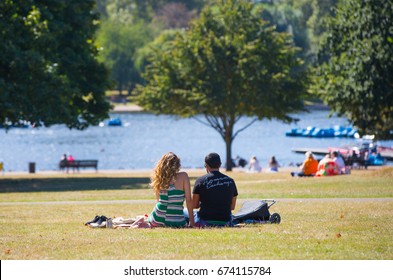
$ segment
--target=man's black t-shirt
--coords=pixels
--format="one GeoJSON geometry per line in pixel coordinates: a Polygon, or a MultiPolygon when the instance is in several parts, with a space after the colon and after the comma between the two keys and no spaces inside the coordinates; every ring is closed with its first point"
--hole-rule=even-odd
{"type": "Polygon", "coordinates": [[[233,179],[217,171],[213,171],[197,179],[192,192],[199,195],[200,203],[199,217],[204,220],[211,221],[230,221],[231,217],[231,210],[232,198],[238,195],[237,189],[233,179]]]}

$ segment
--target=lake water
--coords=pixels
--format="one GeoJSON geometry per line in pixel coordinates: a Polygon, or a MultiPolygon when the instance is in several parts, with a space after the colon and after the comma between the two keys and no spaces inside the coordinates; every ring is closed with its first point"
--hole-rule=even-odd
{"type": "MultiPolygon", "coordinates": [[[[145,113],[111,114],[111,117],[120,117],[124,125],[120,127],[99,126],[91,127],[83,131],[71,130],[62,125],[56,125],[49,128],[27,129],[11,129],[7,132],[0,130],[0,160],[4,165],[6,171],[28,171],[29,162],[35,162],[37,171],[44,170],[57,170],[59,160],[64,153],[71,154],[77,159],[99,159],[98,168],[115,170],[128,169],[150,169],[163,154],[169,151],[175,152],[181,159],[183,168],[198,168],[203,167],[205,154],[213,151],[218,152],[225,162],[225,145],[220,135],[213,129],[192,118],[188,119],[179,119],[173,116],[158,116],[145,113]]],[[[314,112],[294,115],[301,120],[296,124],[286,124],[276,121],[263,120],[257,122],[242,132],[235,138],[232,148],[232,156],[240,155],[248,161],[251,156],[256,155],[263,167],[267,166],[268,159],[274,155],[282,166],[287,166],[291,163],[301,162],[305,156],[292,152],[292,149],[301,147],[318,148],[326,148],[354,143],[355,139],[341,138],[332,138],[322,139],[285,137],[285,132],[295,127],[300,127],[304,128],[308,126],[329,127],[336,125],[348,126],[347,119],[337,117],[329,118],[327,111],[312,111],[314,112]]],[[[252,119],[244,118],[237,124],[236,128],[241,128],[252,119]]],[[[393,141],[384,141],[382,145],[393,146],[393,141]]]]}

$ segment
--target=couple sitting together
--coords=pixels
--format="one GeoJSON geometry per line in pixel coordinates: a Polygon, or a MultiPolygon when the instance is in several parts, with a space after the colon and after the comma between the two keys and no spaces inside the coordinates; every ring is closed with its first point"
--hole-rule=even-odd
{"type": "Polygon", "coordinates": [[[170,152],[164,155],[155,166],[152,178],[151,185],[158,201],[147,220],[151,227],[185,227],[232,226],[232,216],[231,211],[236,207],[236,200],[238,193],[234,180],[220,172],[221,160],[219,155],[215,153],[208,154],[205,158],[205,167],[208,174],[197,178],[191,194],[190,180],[186,172],[180,172],[180,160],[175,154],[170,152]],[[185,200],[186,202],[186,208],[182,207],[185,200]]]}

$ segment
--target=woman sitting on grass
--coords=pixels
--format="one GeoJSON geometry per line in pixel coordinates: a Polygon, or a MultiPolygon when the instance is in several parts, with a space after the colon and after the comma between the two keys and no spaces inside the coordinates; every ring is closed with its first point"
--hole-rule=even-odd
{"type": "Polygon", "coordinates": [[[271,172],[278,172],[278,169],[280,166],[275,157],[276,156],[272,156],[269,162],[269,167],[271,172]]]}
{"type": "Polygon", "coordinates": [[[303,163],[300,167],[301,171],[299,172],[291,172],[292,177],[293,176],[304,177],[310,177],[315,176],[315,175],[318,170],[318,162],[314,157],[311,151],[309,151],[305,153],[306,158],[303,163]]]}
{"type": "Polygon", "coordinates": [[[148,219],[148,221],[152,227],[161,227],[165,226],[172,227],[185,227],[187,223],[183,213],[183,205],[185,200],[190,219],[190,226],[194,226],[193,210],[191,197],[190,182],[187,172],[179,172],[180,168],[180,160],[174,153],[170,152],[171,153],[164,154],[155,166],[154,171],[150,185],[151,185],[158,201],[148,219]]]}

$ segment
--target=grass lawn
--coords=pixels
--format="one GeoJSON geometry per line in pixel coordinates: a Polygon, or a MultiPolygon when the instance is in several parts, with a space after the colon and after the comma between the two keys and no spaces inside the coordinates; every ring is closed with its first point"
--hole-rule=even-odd
{"type": "MultiPolygon", "coordinates": [[[[279,202],[270,208],[270,213],[277,212],[282,216],[282,224],[250,225],[238,228],[210,229],[92,229],[84,226],[84,222],[91,220],[97,214],[112,217],[133,217],[150,212],[154,204],[152,191],[148,187],[150,172],[114,173],[49,174],[16,175],[6,174],[0,177],[0,217],[1,259],[62,259],[66,260],[131,259],[280,259],[288,260],[299,259],[341,259],[370,260],[393,259],[393,227],[391,221],[393,214],[393,167],[374,170],[355,170],[351,175],[326,178],[292,178],[288,172],[253,174],[234,172],[228,174],[236,180],[239,192],[239,201],[236,212],[244,200],[274,198],[279,202]]],[[[192,183],[203,171],[189,171],[192,183]]]]}

